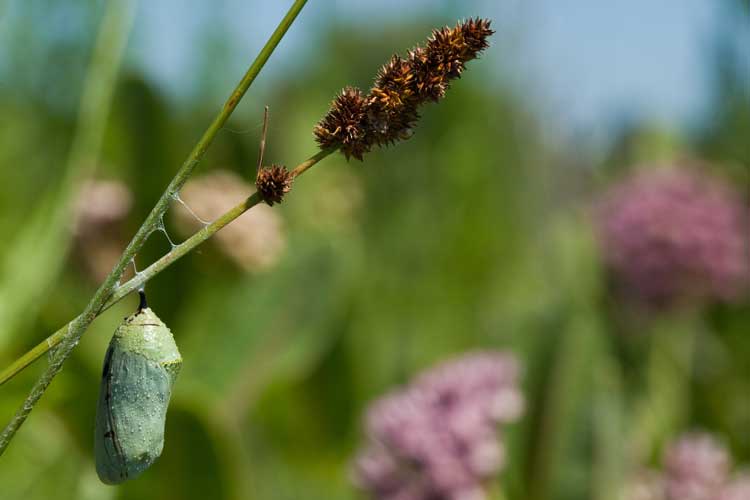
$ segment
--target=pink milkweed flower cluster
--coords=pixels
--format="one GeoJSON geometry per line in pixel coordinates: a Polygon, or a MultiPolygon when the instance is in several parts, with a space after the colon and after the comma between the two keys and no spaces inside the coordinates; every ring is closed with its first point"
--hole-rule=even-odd
{"type": "Polygon", "coordinates": [[[367,444],[355,462],[355,478],[358,485],[369,493],[372,498],[387,500],[484,500],[483,483],[497,475],[504,466],[505,452],[499,433],[499,425],[516,421],[522,414],[524,406],[523,396],[518,386],[519,368],[515,356],[498,352],[476,352],[439,365],[418,377],[409,385],[374,402],[368,409],[366,422],[367,444]]]}
{"type": "Polygon", "coordinates": [[[729,452],[723,444],[712,435],[705,433],[689,433],[676,440],[667,448],[664,458],[662,471],[651,473],[648,482],[640,481],[632,490],[627,500],[750,500],[750,476],[746,473],[732,474],[733,463],[729,452]]]}
{"type": "Polygon", "coordinates": [[[731,467],[731,458],[727,450],[719,441],[709,434],[697,433],[684,436],[676,441],[667,449],[664,460],[665,477],[664,485],[667,499],[704,500],[714,499],[714,493],[721,489],[727,481],[731,467]]]}
{"type": "Polygon", "coordinates": [[[730,302],[740,298],[750,285],[750,219],[748,209],[737,192],[721,181],[690,169],[660,168],[641,172],[615,186],[606,194],[598,210],[599,234],[606,262],[619,286],[630,296],[655,306],[667,306],[683,300],[712,300],[730,302]]]}

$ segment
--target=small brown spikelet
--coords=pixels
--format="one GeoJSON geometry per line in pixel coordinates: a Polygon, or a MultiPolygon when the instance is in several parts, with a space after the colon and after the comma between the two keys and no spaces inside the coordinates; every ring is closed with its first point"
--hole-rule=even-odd
{"type": "Polygon", "coordinates": [[[419,99],[415,92],[414,72],[410,61],[394,55],[389,62],[380,69],[376,78],[375,84],[367,98],[367,123],[370,133],[371,140],[378,145],[386,145],[408,138],[419,117],[417,110],[419,99]]]}
{"type": "Polygon", "coordinates": [[[399,55],[393,55],[390,61],[381,68],[378,73],[376,78],[375,85],[370,93],[370,97],[378,100],[383,107],[387,109],[396,109],[412,101],[415,96],[413,90],[414,80],[414,73],[410,61],[402,59],[399,55]]]}
{"type": "Polygon", "coordinates": [[[478,54],[489,46],[487,39],[495,32],[489,28],[492,21],[479,18],[475,18],[458,24],[456,28],[461,30],[464,40],[467,60],[476,58],[478,54]]]}
{"type": "Polygon", "coordinates": [[[267,204],[271,206],[275,203],[280,203],[283,199],[284,195],[290,191],[292,186],[293,178],[291,174],[284,166],[277,165],[273,165],[269,167],[262,167],[258,173],[256,180],[256,187],[262,198],[267,204]]]}
{"type": "Polygon", "coordinates": [[[317,141],[322,149],[339,146],[348,159],[351,155],[361,161],[364,153],[370,151],[370,146],[366,140],[366,130],[364,126],[366,114],[366,102],[359,88],[347,87],[332,102],[329,112],[314,128],[314,133],[317,141]]]}
{"type": "Polygon", "coordinates": [[[446,27],[434,30],[424,47],[416,47],[409,51],[406,58],[395,55],[379,70],[373,87],[365,97],[358,89],[347,88],[334,100],[328,113],[313,130],[317,141],[323,150],[338,146],[348,159],[351,155],[360,160],[374,146],[388,145],[409,138],[419,118],[418,107],[427,102],[436,102],[444,97],[451,80],[459,78],[464,70],[466,62],[476,58],[481,51],[488,47],[488,37],[494,33],[490,28],[490,20],[477,18],[458,23],[452,28],[446,27]]]}
{"type": "Polygon", "coordinates": [[[401,140],[405,140],[410,137],[419,117],[415,103],[408,102],[395,106],[389,106],[373,94],[368,99],[368,110],[367,119],[369,132],[368,136],[374,144],[381,146],[389,145],[401,140]]]}
{"type": "Polygon", "coordinates": [[[434,30],[426,45],[425,52],[426,60],[427,64],[426,69],[435,77],[439,76],[449,79],[454,79],[460,77],[469,52],[464,40],[463,34],[459,26],[453,29],[445,27],[438,30],[434,30]]]}
{"type": "Polygon", "coordinates": [[[413,79],[414,85],[414,92],[420,103],[428,101],[436,102],[444,97],[449,85],[449,78],[445,71],[442,70],[442,66],[434,61],[435,57],[434,52],[430,52],[420,47],[416,47],[409,52],[409,59],[414,75],[413,79]],[[441,68],[441,71],[436,71],[437,66],[441,68]]]}

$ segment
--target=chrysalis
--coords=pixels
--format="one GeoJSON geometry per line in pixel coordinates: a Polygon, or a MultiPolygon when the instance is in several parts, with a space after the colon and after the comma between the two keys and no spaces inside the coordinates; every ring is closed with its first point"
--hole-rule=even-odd
{"type": "Polygon", "coordinates": [[[107,484],[117,484],[140,475],[160,456],[163,446],[165,419],[173,385],[182,363],[182,359],[169,329],[146,304],[145,295],[141,294],[141,304],[137,312],[124,320],[115,332],[105,356],[96,417],[95,434],[95,453],[97,473],[101,481],[107,484]]]}

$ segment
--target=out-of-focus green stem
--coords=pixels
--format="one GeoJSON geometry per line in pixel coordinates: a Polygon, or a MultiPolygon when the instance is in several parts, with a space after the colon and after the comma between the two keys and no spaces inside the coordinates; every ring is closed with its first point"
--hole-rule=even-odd
{"type": "MultiPolygon", "coordinates": [[[[625,431],[622,374],[609,345],[602,346],[594,366],[592,418],[593,455],[592,474],[592,499],[597,500],[616,500],[624,498],[623,484],[629,465],[626,450],[627,435],[625,431]]],[[[598,339],[603,345],[608,339],[598,339]]],[[[612,336],[614,332],[603,332],[612,336]]]]}
{"type": "Polygon", "coordinates": [[[63,174],[53,189],[35,201],[34,206],[10,242],[3,241],[7,249],[0,259],[0,324],[6,332],[0,336],[0,349],[6,346],[10,334],[28,326],[27,318],[35,317],[41,299],[62,268],[71,243],[69,224],[73,201],[80,192],[83,181],[91,177],[96,171],[119,68],[134,18],[135,4],[130,1],[117,0],[109,3],[101,22],[92,55],[83,82],[75,128],[64,165],[57,166],[63,174]]]}
{"type": "Polygon", "coordinates": [[[238,104],[305,4],[307,0],[296,0],[290,8],[218,114],[194,148],[122,254],[119,261],[98,289],[81,314],[69,324],[49,365],[32,388],[28,396],[0,436],[0,455],[2,455],[13,437],[30,413],[77,344],[80,338],[93,320],[104,308],[105,304],[112,295],[126,267],[141,248],[150,234],[159,228],[164,214],[181,187],[186,181],[238,104]]]}
{"type": "Polygon", "coordinates": [[[701,322],[697,313],[685,311],[660,318],[652,323],[649,334],[651,344],[647,367],[647,393],[636,405],[629,424],[633,437],[628,445],[633,463],[643,463],[667,440],[678,432],[685,423],[684,416],[690,408],[690,398],[689,383],[693,365],[693,355],[700,329],[701,322]]]}
{"type": "MultiPolygon", "coordinates": [[[[62,203],[69,198],[77,183],[90,172],[90,167],[84,167],[88,163],[94,161],[101,144],[102,130],[106,123],[117,73],[135,12],[135,5],[128,0],[117,0],[109,3],[101,22],[90,62],[84,82],[79,107],[75,133],[70,149],[66,174],[61,183],[61,195],[56,202],[62,203]]],[[[0,437],[0,455],[25,417],[34,405],[29,397],[0,437]]],[[[59,210],[60,215],[47,222],[54,225],[49,231],[60,231],[65,222],[67,211],[59,210]]],[[[65,253],[67,248],[56,248],[56,252],[65,253]]],[[[43,390],[33,393],[40,396],[43,390]]],[[[22,258],[30,258],[27,252],[22,258]]]]}

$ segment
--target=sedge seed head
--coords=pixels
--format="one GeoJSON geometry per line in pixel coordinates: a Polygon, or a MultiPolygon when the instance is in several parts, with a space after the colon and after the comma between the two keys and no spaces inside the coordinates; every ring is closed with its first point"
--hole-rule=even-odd
{"type": "Polygon", "coordinates": [[[271,206],[275,203],[280,203],[283,199],[284,195],[290,191],[292,186],[293,178],[291,174],[284,166],[277,165],[273,165],[269,167],[262,167],[258,173],[256,180],[256,187],[261,196],[266,203],[271,206]]]}
{"type": "Polygon", "coordinates": [[[348,87],[334,100],[326,116],[316,126],[313,133],[322,149],[339,147],[347,158],[354,157],[360,160],[375,146],[387,145],[409,138],[419,118],[418,107],[427,102],[436,102],[444,97],[451,80],[459,78],[469,60],[477,58],[478,54],[488,47],[488,38],[494,33],[490,28],[490,20],[477,18],[457,23],[453,28],[445,27],[434,31],[423,47],[416,47],[409,51],[406,59],[396,54],[378,71],[373,87],[367,95],[363,95],[359,89],[348,87]]]}

